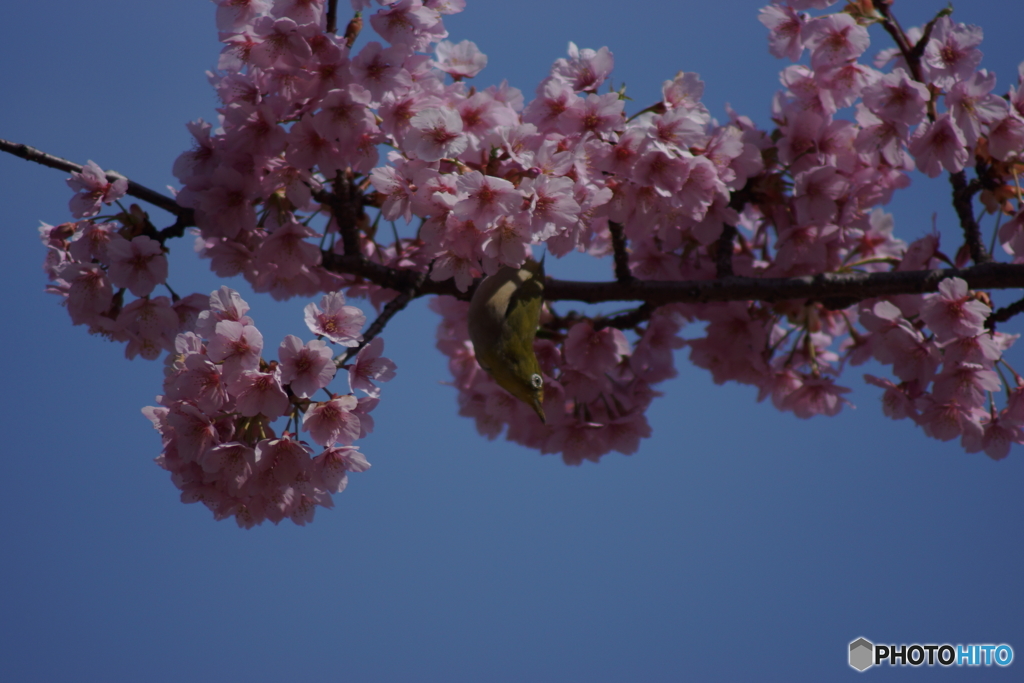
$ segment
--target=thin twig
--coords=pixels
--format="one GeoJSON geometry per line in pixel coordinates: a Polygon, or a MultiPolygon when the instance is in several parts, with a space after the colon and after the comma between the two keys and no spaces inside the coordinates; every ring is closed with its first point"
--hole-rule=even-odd
{"type": "Polygon", "coordinates": [[[422,295],[419,290],[425,281],[429,273],[425,272],[419,274],[409,287],[399,293],[397,297],[391,300],[364,333],[362,342],[356,347],[349,349],[342,357],[334,362],[339,368],[346,363],[383,331],[386,325],[392,317],[402,310],[414,299],[422,295]]]}
{"type": "Polygon", "coordinates": [[[599,318],[594,321],[594,329],[599,330],[610,327],[622,330],[632,329],[649,319],[657,307],[646,302],[637,308],[615,316],[604,318],[599,318]]]}
{"type": "MultiPolygon", "coordinates": [[[[128,187],[127,194],[152,204],[178,217],[180,221],[194,226],[194,217],[191,209],[179,206],[174,199],[144,186],[116,172],[108,171],[105,177],[112,182],[121,179],[128,180],[128,187]]],[[[84,167],[68,160],[46,153],[27,145],[0,139],[0,150],[29,161],[67,172],[81,173],[84,167]]]]}
{"type": "Polygon", "coordinates": [[[732,261],[734,248],[733,242],[737,234],[736,226],[725,224],[722,232],[716,244],[716,277],[721,278],[731,277],[734,274],[732,261]]]}
{"type": "Polygon", "coordinates": [[[980,229],[973,214],[973,196],[980,188],[980,182],[974,181],[968,184],[964,170],[954,173],[950,173],[950,180],[953,190],[953,206],[960,220],[965,240],[973,260],[977,264],[990,262],[992,259],[983,243],[980,229]]]}
{"type": "Polygon", "coordinates": [[[1017,314],[1024,312],[1024,298],[1010,305],[1003,307],[990,314],[984,325],[990,330],[994,331],[997,323],[1005,322],[1017,314]]]}

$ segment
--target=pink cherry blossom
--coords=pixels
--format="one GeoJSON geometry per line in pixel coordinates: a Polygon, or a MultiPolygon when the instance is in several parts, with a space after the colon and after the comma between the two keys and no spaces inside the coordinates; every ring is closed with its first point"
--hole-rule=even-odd
{"type": "Polygon", "coordinates": [[[513,213],[523,204],[523,196],[512,183],[504,179],[482,174],[477,171],[472,171],[458,177],[457,184],[460,193],[466,197],[453,206],[454,215],[465,221],[473,221],[477,226],[482,227],[499,216],[513,213]]]}
{"type": "Polygon", "coordinates": [[[914,157],[919,169],[930,177],[937,177],[943,168],[952,173],[962,170],[969,160],[970,156],[966,146],[966,140],[963,133],[948,114],[942,114],[934,122],[922,124],[915,132],[910,142],[909,151],[914,157]]]}
{"type": "Polygon", "coordinates": [[[72,215],[76,218],[80,218],[95,215],[99,212],[102,203],[110,204],[116,201],[126,194],[128,187],[127,179],[120,177],[112,182],[108,180],[103,170],[94,162],[89,160],[81,172],[72,172],[71,177],[66,181],[69,187],[78,193],[70,200],[69,205],[72,215]]]}
{"type": "Polygon", "coordinates": [[[140,235],[129,241],[118,236],[110,240],[107,246],[107,253],[109,266],[108,275],[115,286],[127,288],[134,295],[139,297],[148,296],[158,284],[165,282],[168,272],[168,263],[160,243],[144,235],[140,235]]]}
{"type": "Polygon", "coordinates": [[[966,78],[976,69],[982,58],[982,53],[977,48],[984,36],[980,27],[953,22],[949,17],[941,17],[936,21],[925,49],[923,62],[928,68],[927,76],[930,81],[943,88],[949,88],[957,81],[966,78]]]}
{"type": "Polygon", "coordinates": [[[59,268],[59,277],[68,283],[67,296],[67,308],[73,324],[93,324],[96,316],[109,310],[113,300],[113,289],[105,271],[97,264],[88,264],[68,263],[59,268]]]}
{"type": "Polygon", "coordinates": [[[769,50],[771,54],[778,58],[786,57],[795,62],[801,57],[804,47],[801,37],[801,32],[808,19],[807,15],[798,13],[793,7],[786,5],[781,6],[772,4],[762,8],[759,15],[758,19],[769,31],[769,50]]]}
{"type": "Polygon", "coordinates": [[[282,384],[289,385],[293,393],[300,398],[307,398],[328,385],[338,371],[332,360],[332,352],[324,340],[313,340],[304,345],[300,339],[293,335],[287,335],[280,345],[278,355],[280,363],[282,384]]]}
{"type": "Polygon", "coordinates": [[[230,392],[236,399],[236,407],[240,414],[249,417],[261,415],[272,421],[288,412],[289,400],[281,385],[281,369],[277,367],[270,372],[262,372],[251,370],[244,371],[230,379],[228,384],[230,392]]]}
{"type": "Polygon", "coordinates": [[[580,322],[570,329],[565,342],[565,359],[571,367],[591,375],[599,375],[615,366],[630,350],[628,342],[620,329],[607,327],[598,331],[588,322],[580,322]]]}
{"type": "Polygon", "coordinates": [[[996,76],[983,70],[974,73],[969,77],[954,84],[946,96],[946,103],[959,129],[963,132],[967,147],[973,147],[982,133],[983,125],[990,124],[1005,117],[1010,109],[1005,99],[990,93],[996,82],[996,76]]]}
{"type": "Polygon", "coordinates": [[[866,28],[858,25],[856,20],[848,14],[840,13],[818,17],[807,22],[801,30],[801,37],[805,45],[811,52],[811,65],[816,69],[826,66],[839,64],[859,57],[867,48],[870,42],[866,28]]]}
{"type": "Polygon", "coordinates": [[[354,412],[358,404],[356,398],[351,395],[343,395],[326,402],[312,404],[304,415],[302,421],[303,427],[309,431],[311,440],[323,446],[331,446],[336,443],[346,446],[351,445],[356,439],[360,438],[360,419],[354,412]]]}
{"type": "Polygon", "coordinates": [[[900,122],[909,126],[919,124],[926,116],[926,105],[931,97],[925,85],[913,80],[903,68],[896,68],[891,73],[883,75],[874,83],[864,88],[863,101],[871,111],[884,120],[894,122],[900,122]]]}
{"type": "Polygon", "coordinates": [[[170,351],[174,349],[174,340],[178,331],[179,323],[177,315],[171,306],[170,298],[165,297],[154,297],[135,300],[123,308],[117,318],[117,324],[132,336],[125,350],[126,357],[130,359],[138,355],[149,360],[154,360],[159,357],[162,351],[170,351]]]}
{"type": "Polygon", "coordinates": [[[444,108],[428,108],[417,113],[410,121],[410,129],[406,138],[407,150],[423,161],[433,161],[458,156],[468,146],[468,139],[463,133],[463,123],[461,117],[454,111],[444,108]]]}
{"type": "Polygon", "coordinates": [[[314,458],[311,464],[311,472],[313,481],[319,486],[331,493],[339,493],[345,490],[348,483],[347,472],[362,472],[367,470],[370,466],[365,457],[355,446],[335,446],[327,449],[314,458]]]}
{"type": "Polygon", "coordinates": [[[362,348],[356,356],[354,365],[349,368],[349,379],[351,391],[358,389],[375,398],[380,396],[380,388],[375,385],[373,381],[384,382],[389,381],[394,378],[397,366],[394,362],[387,358],[381,356],[384,348],[384,340],[380,337],[376,337],[368,344],[362,348]]]}
{"type": "Polygon", "coordinates": [[[349,347],[357,346],[362,338],[361,329],[365,322],[365,316],[359,308],[352,306],[345,305],[345,296],[340,292],[331,292],[322,296],[319,307],[314,303],[308,304],[305,308],[305,321],[309,329],[314,333],[325,337],[335,343],[349,347]]]}
{"type": "Polygon", "coordinates": [[[208,355],[213,362],[224,362],[224,373],[227,378],[232,379],[242,371],[258,369],[263,343],[262,334],[253,326],[229,320],[217,322],[214,334],[208,345],[208,355]]]}
{"type": "Polygon", "coordinates": [[[477,75],[487,65],[487,57],[479,51],[475,43],[465,39],[455,45],[445,39],[436,45],[436,60],[434,64],[442,71],[446,72],[456,80],[464,78],[471,78],[477,75]]]}
{"type": "Polygon", "coordinates": [[[947,341],[964,337],[974,337],[983,331],[984,322],[991,310],[988,306],[970,296],[967,283],[959,278],[947,278],[939,283],[939,293],[925,296],[925,302],[921,310],[921,317],[940,341],[947,341]]]}
{"type": "Polygon", "coordinates": [[[552,76],[568,84],[576,91],[595,92],[611,72],[614,65],[614,57],[607,47],[603,47],[596,51],[588,48],[579,49],[574,42],[570,42],[568,48],[569,59],[562,58],[556,61],[552,67],[552,76]]]}

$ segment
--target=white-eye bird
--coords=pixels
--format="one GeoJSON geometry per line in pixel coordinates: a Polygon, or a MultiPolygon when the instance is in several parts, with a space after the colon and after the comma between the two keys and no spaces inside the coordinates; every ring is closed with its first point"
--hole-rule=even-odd
{"type": "Polygon", "coordinates": [[[544,278],[543,264],[529,259],[521,268],[503,266],[498,272],[485,278],[477,288],[471,300],[468,315],[469,334],[478,363],[507,391],[533,408],[543,423],[546,419],[543,409],[544,385],[539,364],[533,347],[543,302],[544,278]]]}

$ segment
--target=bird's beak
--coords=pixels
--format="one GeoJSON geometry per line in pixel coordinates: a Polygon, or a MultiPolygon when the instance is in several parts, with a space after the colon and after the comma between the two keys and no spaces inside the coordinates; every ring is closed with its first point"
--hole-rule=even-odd
{"type": "Polygon", "coordinates": [[[546,419],[544,411],[540,400],[534,399],[531,404],[541,421],[541,422],[546,424],[546,419]]]}

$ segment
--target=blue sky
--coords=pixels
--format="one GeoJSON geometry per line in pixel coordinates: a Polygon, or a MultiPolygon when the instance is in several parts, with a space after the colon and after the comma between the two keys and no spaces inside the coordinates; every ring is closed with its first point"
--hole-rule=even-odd
{"type": "MultiPolygon", "coordinates": [[[[384,339],[400,370],[375,414],[377,432],[360,444],[373,466],[303,529],[288,523],[245,531],[179,499],[165,472],[153,464],[160,440],[138,410],[160,392],[161,364],[123,359],[122,349],[76,329],[44,287],[36,225],[66,221],[69,192],[59,172],[0,155],[0,183],[9,245],[0,256],[5,448],[0,571],[0,679],[7,681],[276,681],[303,676],[349,681],[516,681],[841,680],[859,675],[846,665],[846,645],[861,635],[875,642],[1009,643],[1021,658],[1008,669],[934,671],[940,679],[1019,679],[1024,660],[1024,598],[1019,571],[1024,558],[1024,449],[999,463],[926,438],[911,424],[882,417],[876,388],[862,386],[859,367],[844,376],[857,409],[805,422],[756,402],[752,387],[719,386],[678,352],[679,374],[647,414],[655,434],[630,458],[614,453],[578,468],[502,441],[487,441],[458,412],[444,357],[433,349],[437,317],[420,300],[388,326],[384,339]]],[[[0,135],[82,163],[89,158],[158,190],[174,183],[170,164],[190,143],[184,122],[213,116],[214,95],[204,76],[218,55],[212,5],[204,0],[16,3],[5,9],[5,39],[0,42],[0,135]]],[[[681,70],[698,72],[706,83],[705,104],[721,119],[727,102],[765,127],[782,62],[769,57],[755,2],[710,3],[471,2],[466,12],[446,20],[452,40],[473,39],[490,60],[478,85],[509,81],[528,95],[569,43],[614,51],[616,83],[627,83],[632,112],[656,100],[662,82],[681,70]]],[[[985,28],[984,65],[998,73],[1001,92],[1016,76],[1024,5],[982,0],[958,6],[955,18],[985,28]]],[[[915,176],[913,188],[889,205],[903,239],[913,240],[937,225],[953,236],[946,181],[915,176]]],[[[276,303],[236,282],[267,339],[306,334],[299,301],[276,303]]],[[[173,244],[171,285],[179,292],[207,292],[220,285],[183,243],[173,244]]],[[[548,274],[568,278],[608,278],[609,264],[548,261],[548,274]]],[[[905,27],[925,22],[940,3],[899,0],[894,7],[905,27]]],[[[875,669],[862,675],[885,680],[912,675],[908,670],[875,669]]]]}

